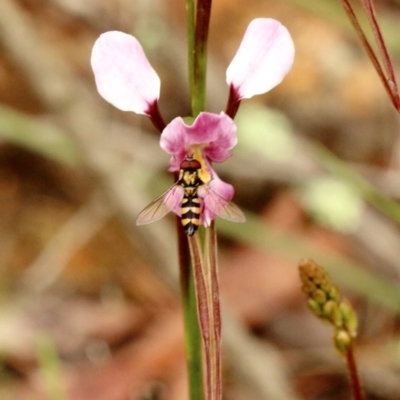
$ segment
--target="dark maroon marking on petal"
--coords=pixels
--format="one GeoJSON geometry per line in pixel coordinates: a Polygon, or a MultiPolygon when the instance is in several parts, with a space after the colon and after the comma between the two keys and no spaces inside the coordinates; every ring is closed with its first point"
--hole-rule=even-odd
{"type": "Polygon", "coordinates": [[[146,110],[145,114],[148,115],[151,121],[156,128],[160,133],[165,129],[166,125],[166,124],[160,112],[158,105],[158,100],[155,100],[153,103],[148,105],[148,110],[146,110]]]}
{"type": "Polygon", "coordinates": [[[234,119],[240,105],[241,100],[239,92],[231,83],[230,87],[229,96],[226,108],[225,114],[227,114],[230,118],[234,119]]]}

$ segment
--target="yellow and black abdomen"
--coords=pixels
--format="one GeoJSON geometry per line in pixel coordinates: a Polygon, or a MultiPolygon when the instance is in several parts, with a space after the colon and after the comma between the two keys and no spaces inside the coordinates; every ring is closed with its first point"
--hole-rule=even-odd
{"type": "Polygon", "coordinates": [[[186,187],[184,192],[184,196],[182,200],[181,207],[181,221],[185,231],[187,235],[191,236],[197,231],[200,221],[200,200],[197,194],[196,188],[192,188],[186,187]]]}

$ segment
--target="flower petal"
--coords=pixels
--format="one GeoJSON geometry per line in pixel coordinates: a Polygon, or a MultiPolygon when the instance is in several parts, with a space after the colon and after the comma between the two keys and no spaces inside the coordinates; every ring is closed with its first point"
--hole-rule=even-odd
{"type": "Polygon", "coordinates": [[[160,91],[160,79],[148,61],[142,48],[137,39],[130,35],[116,31],[103,33],[96,41],[92,50],[91,63],[94,72],[97,88],[101,96],[107,101],[116,107],[123,111],[132,111],[136,113],[149,115],[149,110],[154,103],[158,100],[160,91]]]}
{"type": "Polygon", "coordinates": [[[200,223],[206,227],[208,227],[213,219],[215,219],[221,212],[225,205],[231,201],[234,195],[234,190],[233,186],[221,180],[218,176],[214,170],[212,174],[213,178],[207,185],[200,186],[198,190],[199,196],[202,200],[203,207],[200,220],[200,223]]]}
{"type": "Polygon", "coordinates": [[[236,130],[236,126],[231,118],[224,113],[216,114],[205,112],[201,112],[192,125],[187,125],[181,117],[175,118],[164,130],[161,135],[160,144],[161,148],[172,155],[170,172],[178,170],[182,161],[196,148],[201,148],[202,154],[209,160],[213,162],[222,162],[230,157],[229,150],[233,148],[237,143],[236,130]]]}
{"type": "Polygon", "coordinates": [[[250,98],[255,95],[265,93],[280,83],[292,67],[294,56],[294,45],[290,35],[286,28],[278,21],[271,19],[255,19],[249,24],[240,46],[235,56],[229,66],[226,73],[227,83],[235,89],[239,99],[246,98],[250,98]]]}

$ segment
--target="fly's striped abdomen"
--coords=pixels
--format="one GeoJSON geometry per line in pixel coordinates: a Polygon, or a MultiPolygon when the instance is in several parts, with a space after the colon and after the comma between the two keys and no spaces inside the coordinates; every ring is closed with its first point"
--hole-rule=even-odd
{"type": "Polygon", "coordinates": [[[195,233],[198,228],[200,221],[200,200],[197,194],[197,190],[194,188],[185,188],[185,193],[181,205],[181,221],[185,231],[187,235],[191,236],[195,233]]]}
{"type": "MultiPolygon", "coordinates": [[[[178,213],[177,209],[180,203],[181,222],[185,232],[189,236],[194,235],[198,228],[201,219],[201,214],[206,207],[210,212],[208,220],[212,214],[233,222],[245,222],[245,217],[240,209],[211,188],[208,184],[212,179],[211,176],[207,179],[207,173],[204,173],[202,163],[189,154],[181,163],[178,181],[158,198],[148,205],[139,215],[136,222],[139,225],[147,224],[158,220],[171,211],[178,213]],[[198,192],[200,188],[201,199],[198,192]]],[[[206,221],[208,226],[210,221],[206,221]]]]}

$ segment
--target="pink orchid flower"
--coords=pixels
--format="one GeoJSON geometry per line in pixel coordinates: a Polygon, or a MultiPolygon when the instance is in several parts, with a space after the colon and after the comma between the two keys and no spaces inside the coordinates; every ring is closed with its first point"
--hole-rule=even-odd
{"type": "MultiPolygon", "coordinates": [[[[212,166],[212,162],[222,162],[231,156],[229,152],[237,143],[236,126],[232,120],[242,99],[266,92],[279,84],[291,68],[294,57],[294,46],[289,33],[278,21],[271,19],[256,19],[251,22],[245,34],[241,44],[227,71],[227,82],[230,87],[230,94],[226,113],[214,114],[206,112],[200,113],[191,125],[186,124],[182,118],[178,117],[165,126],[159,112],[158,105],[160,90],[160,79],[148,61],[140,44],[133,36],[115,31],[102,34],[93,47],[91,62],[98,91],[104,99],[121,110],[147,115],[162,132],[160,142],[161,148],[171,155],[169,172],[180,171],[187,160],[197,160],[200,164],[197,174],[202,184],[196,187],[196,194],[200,200],[200,224],[208,226],[212,220],[218,216],[235,221],[244,221],[243,214],[229,204],[234,194],[233,187],[219,179],[212,166]]],[[[184,190],[174,185],[162,198],[167,207],[157,207],[154,213],[141,219],[141,223],[148,223],[160,218],[171,210],[181,217],[182,211],[181,203],[184,196],[184,190]]]]}
{"type": "MultiPolygon", "coordinates": [[[[230,157],[229,151],[237,144],[236,126],[231,118],[224,113],[216,114],[205,112],[201,112],[192,125],[187,125],[181,117],[175,118],[161,133],[160,145],[163,150],[172,155],[169,171],[173,172],[181,170],[182,162],[187,159],[188,155],[199,161],[201,165],[199,176],[202,182],[207,184],[207,191],[205,186],[201,186],[198,190],[198,195],[202,200],[201,205],[200,224],[209,226],[211,220],[218,216],[233,198],[234,192],[232,185],[224,182],[218,177],[211,164],[213,162],[223,162],[230,157]]],[[[177,215],[181,215],[180,207],[172,208],[177,215]]],[[[241,218],[233,211],[234,217],[224,216],[228,219],[241,218]]]]}

